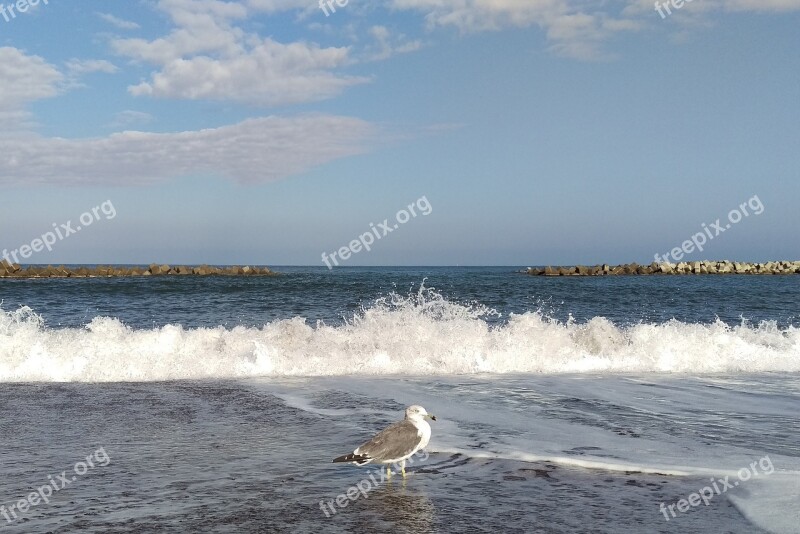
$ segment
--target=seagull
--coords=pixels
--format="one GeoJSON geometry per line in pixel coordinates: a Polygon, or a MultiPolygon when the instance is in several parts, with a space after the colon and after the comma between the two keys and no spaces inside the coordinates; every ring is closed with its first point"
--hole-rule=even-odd
{"type": "MultiPolygon", "coordinates": [[[[370,440],[354,450],[354,452],[334,459],[333,463],[349,462],[361,466],[374,462],[384,464],[401,463],[402,477],[406,477],[405,466],[406,460],[420,450],[425,448],[429,442],[431,435],[431,427],[425,419],[437,420],[433,414],[428,414],[424,407],[417,405],[412,405],[405,410],[405,420],[394,423],[379,433],[370,440]]],[[[391,472],[387,464],[387,478],[391,478],[391,472]]]]}

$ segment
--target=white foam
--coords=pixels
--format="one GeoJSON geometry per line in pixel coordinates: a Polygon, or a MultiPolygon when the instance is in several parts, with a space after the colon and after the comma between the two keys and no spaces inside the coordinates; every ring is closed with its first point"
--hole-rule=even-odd
{"type": "Polygon", "coordinates": [[[749,521],[760,526],[769,532],[780,534],[795,534],[800,532],[800,508],[797,504],[800,500],[800,480],[795,472],[793,476],[775,477],[767,481],[759,480],[747,484],[748,497],[745,498],[730,494],[729,499],[749,521]]]}
{"type": "MultiPolygon", "coordinates": [[[[793,401],[792,389],[784,390],[785,395],[765,394],[774,382],[771,377],[750,377],[755,383],[741,389],[730,386],[739,380],[726,378],[725,386],[709,391],[709,385],[722,379],[710,378],[659,377],[655,380],[625,376],[600,379],[569,375],[551,376],[449,378],[441,376],[434,380],[406,380],[342,377],[303,380],[301,389],[294,380],[253,380],[244,382],[284,399],[294,407],[320,414],[313,399],[322,391],[345,391],[365,398],[390,400],[401,406],[419,402],[437,416],[428,452],[450,455],[455,453],[471,458],[532,463],[551,463],[570,468],[582,468],[602,477],[602,471],[686,478],[686,493],[674,496],[669,505],[718,482],[715,499],[722,491],[749,521],[769,533],[799,533],[800,513],[796,505],[800,490],[800,459],[777,443],[766,449],[756,421],[760,413],[792,416],[784,405],[793,401]],[[735,412],[717,432],[742,438],[710,440],[707,433],[661,431],[660,425],[645,425],[646,431],[637,438],[614,431],[621,426],[596,425],[594,418],[569,418],[569,414],[541,411],[551,395],[575,397],[593,402],[592,414],[613,424],[623,412],[635,410],[650,422],[666,419],[670,428],[676,420],[684,419],[698,425],[719,423],[718,414],[735,412]],[[522,383],[527,390],[540,392],[542,397],[521,402],[524,409],[515,409],[507,402],[522,383]],[[737,484],[743,469],[749,469],[748,478],[737,484]],[[728,493],[722,479],[738,486],[728,493]],[[646,392],[656,385],[663,386],[657,395],[646,392]],[[651,405],[642,402],[650,397],[659,402],[651,405]],[[461,383],[469,383],[464,389],[449,387],[461,383]]],[[[328,410],[331,425],[349,424],[352,414],[345,410],[328,410]]],[[[397,418],[402,412],[388,413],[367,403],[361,410],[374,411],[375,417],[397,418]]],[[[660,502],[651,503],[654,520],[661,522],[660,502]]],[[[359,435],[365,435],[375,427],[359,428],[359,435]]]]}
{"type": "Polygon", "coordinates": [[[704,374],[719,373],[800,372],[800,330],[792,327],[781,329],[774,323],[728,325],[720,321],[709,324],[690,324],[674,321],[621,327],[600,316],[585,323],[559,322],[535,311],[511,316],[506,324],[491,327],[486,318],[492,310],[450,302],[434,291],[422,288],[418,294],[406,298],[395,295],[382,299],[341,326],[310,325],[302,318],[274,321],[259,328],[225,327],[187,329],[176,324],[152,329],[131,329],[115,318],[97,317],[84,328],[49,328],[33,310],[0,311],[0,382],[19,381],[63,382],[148,381],[269,376],[432,375],[486,373],[650,373],[655,372],[704,374]]]}

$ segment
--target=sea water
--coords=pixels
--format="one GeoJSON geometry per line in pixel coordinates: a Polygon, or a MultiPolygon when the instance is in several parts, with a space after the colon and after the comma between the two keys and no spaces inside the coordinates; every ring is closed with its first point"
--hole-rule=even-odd
{"type": "Polygon", "coordinates": [[[15,514],[0,515],[0,532],[791,532],[800,532],[800,446],[797,439],[800,398],[800,276],[549,278],[524,276],[511,268],[354,268],[346,269],[282,268],[278,278],[196,278],[53,280],[0,280],[0,503],[15,514]],[[409,404],[421,404],[437,416],[427,456],[411,465],[408,478],[382,479],[376,467],[330,464],[400,416],[409,404]],[[28,497],[48,484],[59,488],[33,506],[28,497]]]}

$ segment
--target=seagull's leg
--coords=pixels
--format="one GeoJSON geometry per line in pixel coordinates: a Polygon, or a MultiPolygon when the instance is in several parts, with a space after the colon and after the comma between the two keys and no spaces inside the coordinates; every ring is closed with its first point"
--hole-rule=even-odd
{"type": "Polygon", "coordinates": [[[386,468],[387,475],[386,479],[390,481],[392,472],[389,465],[387,463],[386,468]]]}
{"type": "Polygon", "coordinates": [[[401,470],[403,478],[407,477],[406,476],[405,467],[406,462],[407,461],[403,460],[401,462],[401,470]]]}

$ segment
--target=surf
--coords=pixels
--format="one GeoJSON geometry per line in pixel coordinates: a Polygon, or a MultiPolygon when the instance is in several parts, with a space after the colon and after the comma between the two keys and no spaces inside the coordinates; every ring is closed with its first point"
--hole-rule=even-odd
{"type": "Polygon", "coordinates": [[[148,329],[134,329],[113,317],[95,317],[83,328],[50,327],[36,311],[27,307],[11,310],[0,309],[0,382],[139,382],[196,379],[311,376],[417,376],[528,373],[563,374],[640,374],[644,373],[733,374],[800,371],[800,334],[795,326],[780,327],[774,322],[728,324],[718,319],[705,324],[676,321],[619,325],[599,315],[585,322],[557,320],[537,309],[492,322],[498,312],[477,303],[452,302],[433,289],[421,287],[418,292],[403,296],[395,293],[377,300],[338,325],[310,324],[303,316],[273,321],[256,328],[247,326],[198,328],[170,325],[148,329]]]}

